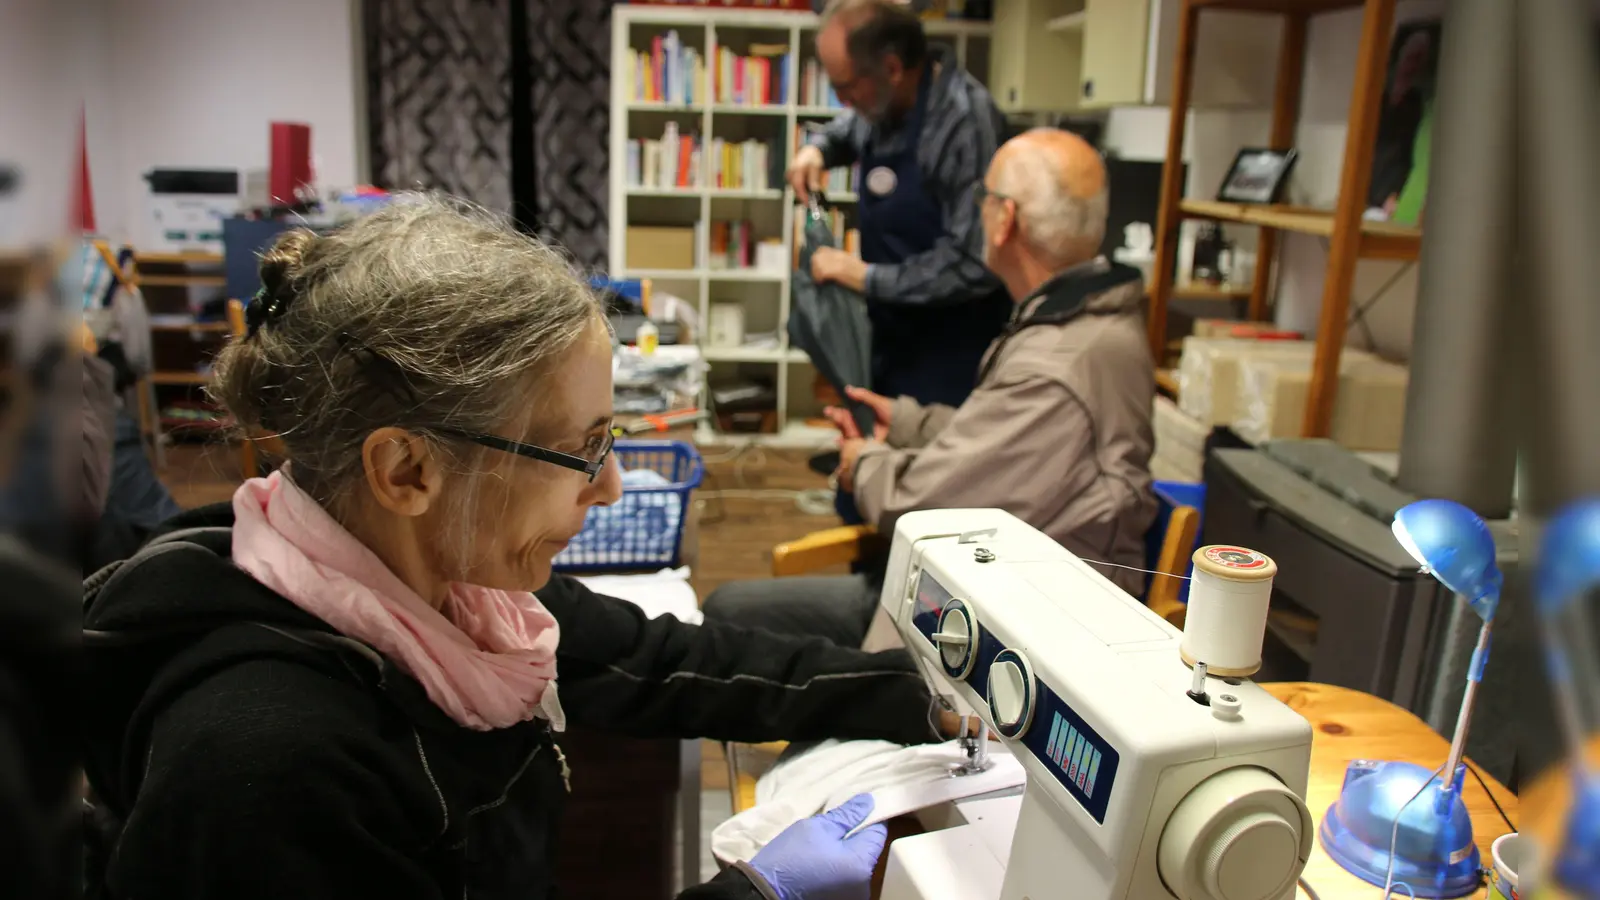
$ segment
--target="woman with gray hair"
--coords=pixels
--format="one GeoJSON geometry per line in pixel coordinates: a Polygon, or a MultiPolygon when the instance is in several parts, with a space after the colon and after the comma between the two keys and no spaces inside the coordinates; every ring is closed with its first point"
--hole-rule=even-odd
{"type": "MultiPolygon", "coordinates": [[[[88,769],[97,804],[114,821],[98,881],[104,896],[181,898],[548,897],[567,769],[558,738],[567,721],[637,736],[741,740],[872,738],[911,743],[939,739],[928,723],[929,697],[909,655],[852,652],[823,641],[655,618],[552,572],[552,559],[580,531],[588,508],[617,501],[622,484],[612,451],[611,336],[595,296],[559,254],[480,210],[434,197],[411,197],[329,233],[289,232],[265,254],[248,334],[218,358],[213,393],[241,424],[281,439],[288,461],[276,474],[244,483],[230,504],[180,515],[135,560],[85,582],[85,640],[92,691],[85,696],[88,769]]],[[[881,826],[843,838],[871,809],[870,797],[793,826],[753,859],[684,894],[687,898],[863,898],[885,835],[881,826]]]]}

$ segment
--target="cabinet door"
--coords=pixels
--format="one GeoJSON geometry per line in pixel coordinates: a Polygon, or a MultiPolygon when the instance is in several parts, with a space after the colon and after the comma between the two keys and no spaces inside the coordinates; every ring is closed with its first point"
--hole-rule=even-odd
{"type": "Polygon", "coordinates": [[[1082,0],[995,0],[988,86],[1000,110],[1008,114],[1048,111],[1059,112],[1072,111],[1078,107],[1077,86],[1080,69],[1081,32],[1049,28],[1051,21],[1082,9],[1082,0]]]}
{"type": "Polygon", "coordinates": [[[1086,108],[1144,104],[1148,102],[1145,89],[1147,56],[1149,47],[1150,0],[1087,0],[1081,59],[1080,105],[1086,108]]]}

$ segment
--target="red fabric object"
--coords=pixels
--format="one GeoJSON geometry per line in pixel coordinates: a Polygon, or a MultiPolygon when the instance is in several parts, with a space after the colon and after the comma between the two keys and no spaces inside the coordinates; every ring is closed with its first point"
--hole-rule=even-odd
{"type": "Polygon", "coordinates": [[[313,177],[311,161],[311,133],[309,125],[301,123],[273,122],[271,126],[271,149],[269,173],[269,198],[272,203],[290,206],[298,203],[300,188],[310,188],[313,177]]]}
{"type": "Polygon", "coordinates": [[[86,115],[80,112],[80,156],[81,180],[74,197],[72,218],[85,233],[93,233],[96,229],[86,137],[86,115]]]}

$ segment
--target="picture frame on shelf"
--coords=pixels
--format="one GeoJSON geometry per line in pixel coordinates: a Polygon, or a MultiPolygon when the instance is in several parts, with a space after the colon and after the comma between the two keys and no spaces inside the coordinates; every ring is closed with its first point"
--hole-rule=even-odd
{"type": "Polygon", "coordinates": [[[1269,205],[1279,202],[1280,195],[1297,158],[1297,153],[1294,149],[1276,150],[1261,148],[1243,148],[1237,154],[1219,190],[1217,199],[1222,202],[1259,205],[1269,205]]]}

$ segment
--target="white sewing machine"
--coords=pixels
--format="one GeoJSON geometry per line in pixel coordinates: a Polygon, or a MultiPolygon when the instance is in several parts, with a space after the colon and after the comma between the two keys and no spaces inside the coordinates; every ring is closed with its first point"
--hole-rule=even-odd
{"type": "Polygon", "coordinates": [[[932,831],[891,843],[883,900],[1045,900],[1056,897],[1077,900],[1280,900],[1291,897],[1313,845],[1314,825],[1305,804],[1312,728],[1307,721],[1248,680],[1197,677],[1179,656],[1180,633],[1078,558],[1027,524],[1000,510],[942,510],[907,514],[898,522],[881,602],[911,650],[959,707],[976,711],[1024,764],[1028,781],[1022,796],[965,800],[923,818],[932,831]]]}

